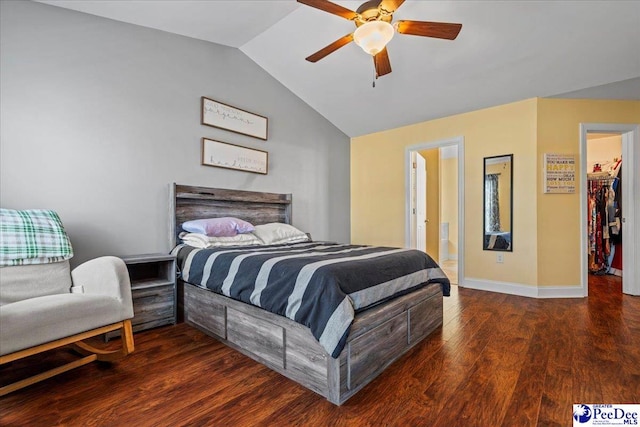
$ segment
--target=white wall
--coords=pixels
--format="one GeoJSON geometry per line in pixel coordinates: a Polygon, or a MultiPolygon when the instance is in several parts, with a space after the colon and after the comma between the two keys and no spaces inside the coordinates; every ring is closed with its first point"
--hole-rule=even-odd
{"type": "Polygon", "coordinates": [[[319,238],[348,242],[350,230],[349,138],[236,49],[38,3],[1,1],[0,22],[0,206],[8,208],[50,208],[58,211],[72,240],[76,254],[75,263],[103,254],[119,255],[168,251],[168,190],[171,183],[260,191],[293,193],[293,224],[319,238]],[[269,117],[269,138],[267,142],[200,125],[200,96],[206,96],[269,117]],[[200,165],[201,136],[269,151],[269,172],[267,176],[200,165]]]}
{"type": "Polygon", "coordinates": [[[622,135],[598,134],[593,134],[591,133],[587,135],[587,172],[592,172],[593,170],[594,164],[598,163],[607,170],[612,166],[614,158],[620,159],[622,156],[622,135]]]}

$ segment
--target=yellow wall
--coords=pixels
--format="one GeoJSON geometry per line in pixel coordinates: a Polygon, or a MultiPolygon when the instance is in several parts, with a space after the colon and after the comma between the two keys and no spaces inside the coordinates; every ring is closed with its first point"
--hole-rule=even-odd
{"type": "MultiPolygon", "coordinates": [[[[580,259],[582,255],[580,244],[580,204],[579,187],[575,194],[544,194],[542,187],[543,153],[575,154],[579,165],[579,148],[580,142],[579,127],[580,123],[640,123],[640,101],[579,100],[561,99],[538,99],[537,180],[540,184],[537,191],[538,263],[538,285],[543,286],[567,286],[580,284],[580,259]]],[[[578,171],[576,178],[580,181],[582,171],[578,171]]],[[[520,166],[516,158],[515,167],[520,166]]],[[[518,233],[518,229],[514,227],[514,233],[518,233]]]]}
{"type": "Polygon", "coordinates": [[[445,158],[440,160],[440,222],[449,222],[449,229],[448,250],[450,259],[455,259],[458,254],[458,159],[457,158],[445,158]]]}
{"type": "Polygon", "coordinates": [[[534,285],[537,283],[536,210],[536,184],[536,123],[537,99],[531,99],[519,102],[421,123],[354,138],[351,143],[351,195],[352,242],[379,245],[404,246],[405,214],[405,147],[417,144],[451,139],[460,136],[464,136],[465,156],[464,172],[465,176],[465,277],[534,285]],[[521,194],[514,197],[514,248],[518,249],[512,253],[504,253],[504,264],[497,264],[495,252],[482,251],[483,157],[514,153],[514,186],[521,194]]]}
{"type": "Polygon", "coordinates": [[[351,200],[352,242],[379,245],[404,246],[405,212],[405,147],[464,136],[465,156],[464,170],[465,206],[465,277],[470,278],[536,286],[576,286],[580,284],[580,194],[543,194],[542,171],[544,153],[575,154],[579,166],[579,123],[640,123],[640,101],[530,99],[518,102],[412,125],[354,138],[351,143],[351,200]],[[504,264],[496,264],[496,253],[482,250],[482,233],[483,157],[513,153],[513,252],[503,252],[504,264]]]}
{"type": "Polygon", "coordinates": [[[418,153],[426,159],[427,177],[426,190],[427,204],[426,219],[427,217],[426,232],[426,251],[436,262],[439,258],[439,225],[440,221],[439,174],[440,167],[439,166],[440,158],[438,149],[433,149],[429,150],[423,150],[418,153]]]}

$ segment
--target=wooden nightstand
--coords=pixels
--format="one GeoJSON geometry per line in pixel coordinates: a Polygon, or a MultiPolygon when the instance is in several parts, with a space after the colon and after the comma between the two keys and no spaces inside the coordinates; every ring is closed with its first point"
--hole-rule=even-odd
{"type": "MultiPolygon", "coordinates": [[[[156,253],[158,254],[144,254],[121,257],[126,265],[130,276],[134,313],[132,324],[134,332],[140,331],[163,325],[176,324],[176,259],[174,255],[156,253]]],[[[119,334],[110,332],[106,337],[108,339],[119,334]]]]}

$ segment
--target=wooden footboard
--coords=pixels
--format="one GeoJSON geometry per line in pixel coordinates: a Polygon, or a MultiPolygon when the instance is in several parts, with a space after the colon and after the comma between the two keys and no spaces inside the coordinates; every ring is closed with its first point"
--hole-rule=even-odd
{"type": "Polygon", "coordinates": [[[442,324],[442,291],[438,283],[387,302],[358,314],[352,326],[345,348],[337,359],[331,358],[313,336],[308,328],[282,316],[271,313],[261,309],[185,283],[184,288],[184,316],[187,323],[218,339],[246,355],[321,395],[336,405],[340,405],[380,374],[389,365],[442,324]]]}

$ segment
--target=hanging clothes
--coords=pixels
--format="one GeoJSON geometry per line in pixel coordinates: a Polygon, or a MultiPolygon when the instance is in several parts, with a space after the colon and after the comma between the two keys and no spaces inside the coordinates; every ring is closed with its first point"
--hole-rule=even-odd
{"type": "Polygon", "coordinates": [[[608,171],[601,171],[587,174],[588,208],[588,220],[587,229],[588,234],[589,272],[596,274],[604,274],[608,273],[621,275],[622,268],[621,263],[622,244],[621,219],[621,160],[617,160],[611,166],[607,167],[608,171]]]}
{"type": "Polygon", "coordinates": [[[609,177],[590,177],[588,180],[588,210],[589,258],[589,270],[594,273],[605,274],[609,268],[610,242],[609,213],[608,204],[612,203],[614,193],[611,187],[612,179],[609,177]]]}

